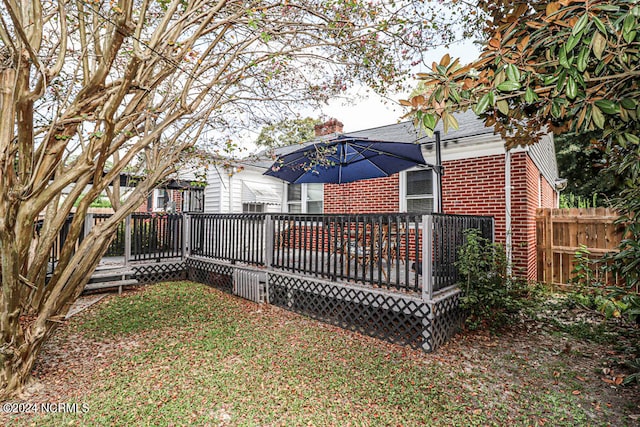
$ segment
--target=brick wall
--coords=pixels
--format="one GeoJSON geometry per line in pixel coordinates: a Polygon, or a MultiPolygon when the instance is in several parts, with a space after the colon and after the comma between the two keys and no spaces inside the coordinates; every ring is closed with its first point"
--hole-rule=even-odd
{"type": "Polygon", "coordinates": [[[399,212],[399,173],[390,177],[380,178],[353,182],[345,184],[326,184],[324,187],[324,213],[364,213],[399,212]]]}
{"type": "MultiPolygon", "coordinates": [[[[506,243],[505,178],[505,155],[497,155],[443,162],[445,173],[443,177],[443,209],[445,213],[458,214],[494,216],[496,241],[502,243],[506,243]]],[[[555,191],[547,181],[541,177],[540,172],[526,151],[511,154],[511,215],[513,270],[515,274],[536,280],[536,230],[535,213],[540,204],[544,207],[555,207],[555,191]]],[[[399,191],[399,173],[390,177],[361,181],[348,184],[325,184],[324,195],[324,212],[330,213],[398,212],[400,207],[399,191]]]]}
{"type": "Polygon", "coordinates": [[[466,159],[444,162],[445,172],[443,179],[443,209],[445,213],[458,214],[494,216],[496,241],[504,243],[506,239],[505,190],[505,160],[503,154],[478,158],[466,159]]]}

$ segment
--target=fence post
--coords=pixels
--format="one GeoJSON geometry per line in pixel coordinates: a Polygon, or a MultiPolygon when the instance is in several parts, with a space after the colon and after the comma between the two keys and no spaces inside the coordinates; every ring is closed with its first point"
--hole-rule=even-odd
{"type": "Polygon", "coordinates": [[[125,242],[124,259],[124,263],[125,267],[128,267],[130,262],[131,256],[131,245],[132,241],[131,234],[131,219],[132,217],[130,213],[125,219],[124,244],[125,242]]]}
{"type": "Polygon", "coordinates": [[[433,217],[430,215],[423,215],[422,218],[422,293],[422,301],[428,301],[432,300],[433,292],[433,217]]]}
{"type": "Polygon", "coordinates": [[[91,230],[94,224],[94,214],[92,213],[87,213],[84,219],[83,234],[82,238],[84,239],[89,233],[91,230]]]}
{"type": "Polygon", "coordinates": [[[183,260],[190,256],[190,244],[191,216],[187,213],[183,213],[182,223],[183,223],[183,234],[182,257],[183,260]]]}
{"type": "Polygon", "coordinates": [[[264,256],[265,266],[269,268],[272,266],[273,260],[274,238],[274,220],[272,215],[265,215],[265,242],[264,249],[265,251],[264,256]]]}

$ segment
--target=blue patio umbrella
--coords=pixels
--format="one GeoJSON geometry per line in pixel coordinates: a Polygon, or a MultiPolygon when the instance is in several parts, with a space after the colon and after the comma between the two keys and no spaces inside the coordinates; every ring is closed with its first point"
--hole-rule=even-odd
{"type": "Polygon", "coordinates": [[[355,181],[389,176],[417,165],[427,165],[421,152],[420,145],[409,143],[382,141],[340,136],[331,140],[306,146],[288,154],[279,157],[275,162],[264,174],[276,177],[291,183],[347,183],[355,181]]]}

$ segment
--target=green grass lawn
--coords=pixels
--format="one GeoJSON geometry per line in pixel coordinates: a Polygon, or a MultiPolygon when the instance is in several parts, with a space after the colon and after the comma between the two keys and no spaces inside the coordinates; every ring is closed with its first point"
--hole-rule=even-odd
{"type": "Polygon", "coordinates": [[[497,338],[487,335],[465,336],[429,355],[352,333],[273,307],[251,303],[199,284],[184,282],[155,285],[120,296],[114,295],[71,320],[45,349],[36,372],[44,386],[36,397],[43,401],[84,403],[87,413],[32,415],[9,419],[17,425],[57,426],[64,425],[128,426],[213,425],[253,426],[298,425],[335,426],[354,425],[455,425],[459,426],[490,425],[620,425],[633,410],[633,402],[622,409],[603,385],[603,395],[598,395],[600,385],[592,367],[580,367],[584,354],[562,353],[564,342],[546,346],[526,337],[497,338]]]}

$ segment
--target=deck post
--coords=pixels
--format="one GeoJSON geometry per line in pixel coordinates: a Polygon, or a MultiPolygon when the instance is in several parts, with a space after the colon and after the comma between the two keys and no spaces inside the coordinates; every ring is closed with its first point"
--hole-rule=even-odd
{"type": "Polygon", "coordinates": [[[430,215],[423,215],[422,218],[422,293],[422,301],[431,301],[433,294],[433,217],[430,215]]]}
{"type": "Polygon", "coordinates": [[[125,241],[124,256],[124,263],[125,267],[129,267],[131,256],[131,245],[132,241],[131,234],[131,219],[132,217],[130,213],[125,219],[125,231],[124,235],[125,241]]]}
{"type": "Polygon", "coordinates": [[[187,213],[183,213],[183,234],[182,257],[183,260],[190,256],[190,235],[191,235],[190,231],[191,227],[191,216],[187,213]]]}
{"type": "Polygon", "coordinates": [[[274,236],[274,219],[272,215],[265,215],[265,228],[264,233],[265,233],[264,256],[264,260],[266,268],[271,268],[273,263],[274,236]]]}
{"type": "Polygon", "coordinates": [[[94,224],[94,214],[92,213],[87,213],[84,219],[83,236],[84,239],[90,232],[94,224]]]}

